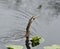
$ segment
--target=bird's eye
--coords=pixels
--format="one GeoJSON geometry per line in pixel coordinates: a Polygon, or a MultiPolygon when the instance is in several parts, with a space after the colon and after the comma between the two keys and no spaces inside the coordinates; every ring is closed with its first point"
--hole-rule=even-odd
{"type": "Polygon", "coordinates": [[[35,20],[35,18],[32,19],[35,20]]]}

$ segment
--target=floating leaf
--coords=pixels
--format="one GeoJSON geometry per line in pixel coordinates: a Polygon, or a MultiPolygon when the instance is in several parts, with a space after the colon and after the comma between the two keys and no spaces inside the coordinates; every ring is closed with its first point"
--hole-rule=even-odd
{"type": "Polygon", "coordinates": [[[45,46],[44,49],[60,49],[60,45],[53,45],[51,46],[45,46]]]}
{"type": "Polygon", "coordinates": [[[45,41],[43,37],[33,36],[35,37],[30,38],[31,43],[32,41],[36,42],[39,41],[39,43],[43,43],[45,41]]]}
{"type": "Polygon", "coordinates": [[[7,49],[23,49],[23,46],[17,45],[7,45],[7,47],[6,45],[7,49]]]}
{"type": "Polygon", "coordinates": [[[34,47],[40,44],[41,41],[42,43],[43,38],[41,37],[35,36],[30,39],[30,40],[32,44],[31,43],[32,47],[34,47]]]}

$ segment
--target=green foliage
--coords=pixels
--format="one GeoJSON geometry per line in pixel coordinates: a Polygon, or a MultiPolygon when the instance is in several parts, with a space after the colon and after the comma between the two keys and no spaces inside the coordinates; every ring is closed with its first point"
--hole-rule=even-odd
{"type": "Polygon", "coordinates": [[[34,37],[33,36],[31,40],[29,40],[33,43],[32,44],[31,43],[32,47],[34,47],[40,44],[39,41],[40,39],[42,39],[37,36],[34,37]]]}
{"type": "Polygon", "coordinates": [[[53,45],[51,46],[45,46],[44,49],[60,49],[60,45],[53,45]]]}
{"type": "Polygon", "coordinates": [[[7,49],[23,49],[23,46],[17,45],[7,45],[7,47],[6,45],[7,49]]]}
{"type": "Polygon", "coordinates": [[[7,47],[7,49],[15,49],[11,47],[7,47]]]}

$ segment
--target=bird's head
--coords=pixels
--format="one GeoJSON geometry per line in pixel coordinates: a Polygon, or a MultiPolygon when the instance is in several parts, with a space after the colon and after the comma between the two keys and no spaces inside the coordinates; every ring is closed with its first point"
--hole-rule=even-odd
{"type": "Polygon", "coordinates": [[[37,17],[36,16],[32,16],[32,20],[35,20],[37,17]]]}

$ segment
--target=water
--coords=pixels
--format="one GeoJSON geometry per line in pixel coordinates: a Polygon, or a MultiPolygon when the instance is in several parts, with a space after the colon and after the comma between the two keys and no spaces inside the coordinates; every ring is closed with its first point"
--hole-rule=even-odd
{"type": "Polygon", "coordinates": [[[25,35],[26,30],[25,29],[27,25],[28,21],[31,17],[32,16],[37,16],[36,20],[33,22],[30,29],[31,33],[32,36],[36,35],[41,36],[45,39],[45,42],[36,47],[32,48],[33,49],[43,49],[44,46],[55,44],[60,44],[59,40],[60,42],[59,36],[60,38],[60,32],[59,34],[60,30],[59,31],[60,27],[60,16],[59,18],[60,14],[60,6],[59,2],[60,2],[59,0],[0,0],[0,49],[6,49],[5,45],[10,44],[14,44],[23,45],[25,48],[24,49],[26,48],[24,44],[26,44],[23,42],[25,42],[24,38],[20,38],[25,35]],[[42,5],[42,8],[40,9],[37,8],[41,5],[42,5]]]}

